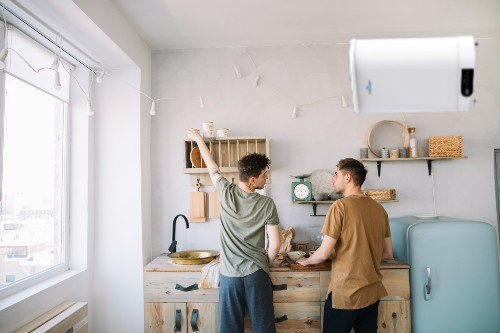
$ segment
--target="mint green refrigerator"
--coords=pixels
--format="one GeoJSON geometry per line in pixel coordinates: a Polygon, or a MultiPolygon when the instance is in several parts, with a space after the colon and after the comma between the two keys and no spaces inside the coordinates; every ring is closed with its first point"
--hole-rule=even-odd
{"type": "Polygon", "coordinates": [[[390,219],[394,256],[410,265],[410,280],[412,333],[500,333],[500,277],[498,255],[497,237],[495,229],[488,223],[445,217],[437,217],[431,219],[409,216],[390,219]]]}

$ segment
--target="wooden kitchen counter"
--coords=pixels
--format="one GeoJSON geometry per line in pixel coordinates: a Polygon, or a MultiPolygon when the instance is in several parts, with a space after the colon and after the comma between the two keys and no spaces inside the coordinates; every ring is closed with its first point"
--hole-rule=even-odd
{"type": "MultiPolygon", "coordinates": [[[[204,264],[198,265],[180,265],[172,263],[172,259],[164,253],[156,258],[144,267],[144,272],[200,272],[204,266],[204,264]]],[[[382,262],[381,269],[408,269],[409,265],[400,261],[396,259],[395,260],[387,261],[382,262]]],[[[271,272],[280,272],[299,271],[303,270],[293,270],[289,267],[285,265],[282,265],[282,259],[276,259],[273,264],[271,268],[271,272]]],[[[319,270],[330,270],[328,269],[322,268],[324,269],[316,269],[319,270]]]]}
{"type": "MultiPolygon", "coordinates": [[[[219,303],[218,288],[200,288],[201,271],[205,265],[175,265],[167,255],[163,253],[144,267],[144,289],[145,333],[161,332],[174,333],[178,331],[185,333],[193,331],[193,321],[200,331],[218,333],[219,303]]],[[[329,265],[322,265],[320,269],[295,269],[281,265],[282,260],[275,260],[270,275],[273,286],[273,298],[277,332],[282,333],[294,332],[313,333],[321,333],[324,300],[332,274],[329,265]]],[[[382,299],[379,306],[378,333],[411,333],[409,273],[409,265],[396,260],[381,263],[381,272],[388,295],[382,299]]],[[[250,318],[245,316],[245,333],[252,333],[250,318]]]]}

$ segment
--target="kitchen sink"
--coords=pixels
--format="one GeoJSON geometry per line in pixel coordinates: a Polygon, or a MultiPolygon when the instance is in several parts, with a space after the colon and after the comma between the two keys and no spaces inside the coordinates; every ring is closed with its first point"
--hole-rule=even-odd
{"type": "Polygon", "coordinates": [[[214,259],[219,256],[219,252],[215,251],[203,250],[192,250],[188,251],[184,251],[176,252],[168,254],[169,257],[172,258],[172,262],[176,264],[183,265],[191,265],[206,264],[214,259]]]}

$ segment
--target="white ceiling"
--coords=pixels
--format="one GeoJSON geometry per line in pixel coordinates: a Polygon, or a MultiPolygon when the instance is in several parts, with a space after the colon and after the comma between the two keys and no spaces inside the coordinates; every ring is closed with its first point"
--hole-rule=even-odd
{"type": "Polygon", "coordinates": [[[327,44],[339,42],[347,42],[352,38],[370,37],[421,36],[472,34],[477,38],[490,37],[492,33],[497,35],[500,28],[500,0],[420,0],[416,1],[402,0],[379,0],[375,1],[359,0],[140,0],[111,0],[119,9],[125,17],[153,50],[185,48],[237,47],[276,45],[327,44]]]}

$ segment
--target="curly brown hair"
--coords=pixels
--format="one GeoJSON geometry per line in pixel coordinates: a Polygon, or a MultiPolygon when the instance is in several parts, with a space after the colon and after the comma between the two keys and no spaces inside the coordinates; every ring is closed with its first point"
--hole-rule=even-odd
{"type": "Polygon", "coordinates": [[[349,173],[353,179],[355,185],[361,187],[366,179],[367,170],[363,164],[359,161],[355,159],[351,158],[347,158],[339,161],[337,165],[338,169],[344,174],[349,173]]]}
{"type": "Polygon", "coordinates": [[[252,177],[259,177],[262,171],[270,167],[271,162],[269,158],[263,154],[256,153],[252,153],[245,156],[238,161],[238,165],[239,177],[240,181],[246,182],[252,177]]]}

